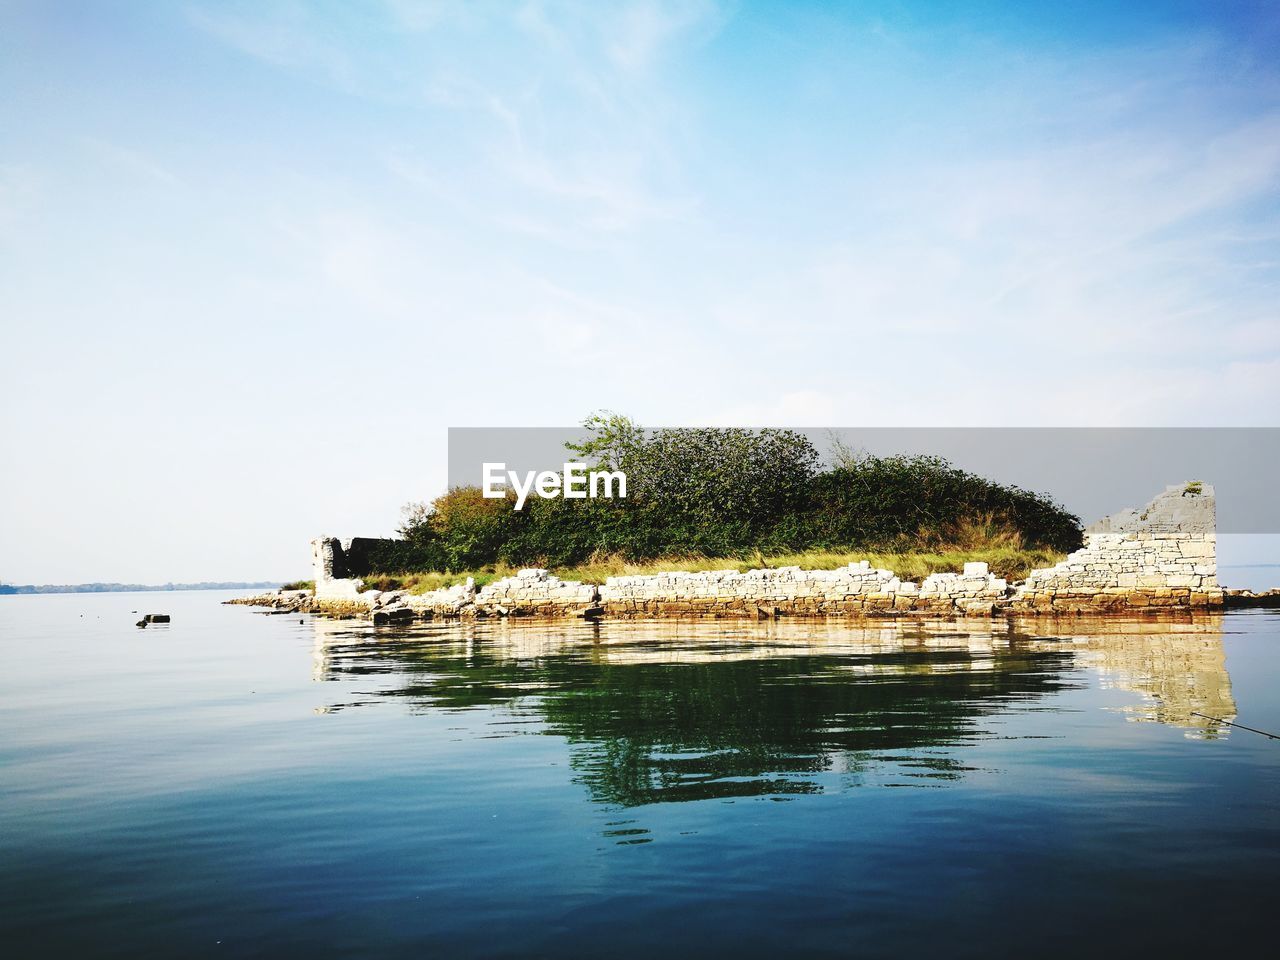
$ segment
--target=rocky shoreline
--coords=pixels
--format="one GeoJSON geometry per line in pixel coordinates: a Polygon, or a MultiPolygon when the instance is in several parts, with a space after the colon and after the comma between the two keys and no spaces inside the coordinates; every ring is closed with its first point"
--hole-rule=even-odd
{"type": "MultiPolygon", "coordinates": [[[[1149,605],[1143,608],[1099,602],[1090,605],[1080,604],[1072,610],[1031,610],[1008,603],[991,602],[980,605],[926,604],[909,607],[876,603],[824,605],[801,611],[772,602],[689,601],[634,608],[610,609],[597,602],[585,605],[551,603],[538,606],[464,603],[442,606],[420,595],[391,591],[369,591],[370,597],[353,600],[316,597],[311,591],[280,591],[229,600],[224,603],[261,607],[278,614],[311,614],[340,619],[367,619],[376,624],[411,623],[417,621],[504,618],[601,619],[679,618],[772,619],[797,616],[869,618],[920,615],[933,617],[1019,615],[1042,613],[1085,615],[1115,613],[1146,613],[1154,615],[1188,610],[1186,604],[1149,605]]],[[[1264,608],[1280,609],[1280,588],[1261,592],[1246,590],[1224,590],[1221,603],[1213,609],[1264,608]]]]}

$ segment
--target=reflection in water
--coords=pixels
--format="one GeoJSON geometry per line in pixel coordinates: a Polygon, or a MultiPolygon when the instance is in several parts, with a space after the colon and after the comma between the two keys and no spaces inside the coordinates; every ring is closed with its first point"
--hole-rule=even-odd
{"type": "Polygon", "coordinates": [[[1125,709],[1133,718],[1183,726],[1192,737],[1223,737],[1229,728],[1192,715],[1193,711],[1226,720],[1235,719],[1218,615],[1170,621],[889,621],[873,624],[786,621],[755,624],[696,622],[418,625],[390,631],[344,621],[315,620],[315,676],[319,680],[377,681],[354,702],[329,704],[326,712],[396,698],[423,712],[485,707],[501,713],[500,730],[555,734],[570,742],[576,776],[596,800],[627,806],[657,802],[822,792],[822,778],[838,774],[841,784],[856,784],[871,774],[892,785],[938,786],[967,772],[959,745],[994,736],[1000,715],[1034,706],[1062,688],[1086,685],[1090,668],[1102,676],[1102,685],[1138,693],[1142,701],[1125,709]]]}
{"type": "MultiPolygon", "coordinates": [[[[1144,722],[1159,722],[1184,728],[1190,739],[1225,739],[1231,728],[1215,720],[1233,721],[1237,713],[1226,666],[1221,614],[1207,614],[1173,620],[1102,622],[1087,626],[1084,631],[1056,634],[1070,639],[1077,651],[1078,661],[1099,671],[1102,685],[1139,694],[1141,701],[1121,708],[1131,719],[1144,722]]],[[[1020,626],[1037,636],[1054,629],[1055,625],[1026,622],[1020,626]]],[[[1058,629],[1071,624],[1057,623],[1058,629]]]]}

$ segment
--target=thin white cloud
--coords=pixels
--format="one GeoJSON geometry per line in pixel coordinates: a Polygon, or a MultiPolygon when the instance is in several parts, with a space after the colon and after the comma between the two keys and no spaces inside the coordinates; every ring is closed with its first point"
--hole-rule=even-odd
{"type": "Polygon", "coordinates": [[[672,123],[681,121],[681,106],[661,75],[649,69],[687,38],[706,38],[723,20],[714,3],[661,3],[644,0],[631,4],[529,3],[521,7],[388,3],[385,28],[400,28],[394,61],[379,53],[380,37],[373,25],[346,17],[349,36],[305,7],[193,7],[191,20],[214,38],[277,68],[310,75],[351,92],[389,102],[403,102],[407,91],[420,91],[420,109],[449,111],[456,134],[450,150],[469,152],[480,173],[509,182],[495,201],[490,220],[549,236],[568,226],[577,231],[614,233],[657,221],[679,220],[696,207],[696,199],[678,180],[679,163],[671,152],[672,123]],[[470,45],[461,47],[456,31],[461,23],[470,45]]]}
{"type": "Polygon", "coordinates": [[[623,69],[633,71],[647,69],[661,56],[663,50],[675,39],[692,29],[715,19],[716,8],[713,3],[694,1],[661,3],[654,0],[642,0],[614,8],[614,18],[605,24],[606,48],[612,62],[623,69]]]}
{"type": "Polygon", "coordinates": [[[86,137],[82,140],[89,150],[102,160],[134,175],[139,175],[153,182],[170,186],[183,186],[183,180],[168,167],[146,152],[95,137],[86,137]]]}
{"type": "Polygon", "coordinates": [[[20,163],[0,163],[0,230],[6,231],[15,228],[33,214],[40,202],[41,190],[41,178],[37,172],[30,164],[20,163]]]}
{"type": "Polygon", "coordinates": [[[349,55],[343,50],[340,31],[336,37],[333,26],[322,21],[305,5],[295,1],[268,5],[192,5],[187,8],[188,16],[193,25],[242,53],[274,66],[292,69],[316,70],[336,84],[347,85],[354,79],[356,68],[349,55]]]}

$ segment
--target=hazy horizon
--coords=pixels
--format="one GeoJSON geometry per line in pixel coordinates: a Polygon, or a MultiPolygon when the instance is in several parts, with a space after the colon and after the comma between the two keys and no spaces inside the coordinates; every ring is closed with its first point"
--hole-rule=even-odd
{"type": "Polygon", "coordinates": [[[13,2],[0,6],[0,440],[0,580],[28,583],[199,581],[306,576],[312,536],[390,535],[403,503],[443,492],[448,426],[558,426],[607,407],[648,425],[1271,426],[1280,407],[1277,210],[1280,193],[1280,15],[1266,3],[1071,4],[1037,8],[977,2],[800,3],[452,4],[397,0],[339,7],[198,1],[103,6],[13,2]]]}

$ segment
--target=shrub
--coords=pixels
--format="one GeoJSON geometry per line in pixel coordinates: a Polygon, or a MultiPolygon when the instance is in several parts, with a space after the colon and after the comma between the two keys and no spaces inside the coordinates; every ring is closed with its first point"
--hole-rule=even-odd
{"type": "Polygon", "coordinates": [[[626,471],[628,495],[625,499],[529,499],[521,511],[513,510],[513,499],[485,499],[478,487],[456,487],[430,504],[409,504],[401,530],[404,540],[383,550],[372,568],[377,572],[474,569],[492,564],[555,566],[579,564],[594,556],[615,556],[638,562],[669,555],[745,556],[753,552],[817,549],[974,549],[980,547],[1074,549],[1081,543],[1080,521],[1047,497],[970,474],[935,456],[860,457],[837,447],[837,467],[818,473],[819,455],[807,438],[793,431],[772,429],[671,429],[644,431],[626,417],[602,413],[587,420],[589,438],[568,448],[598,468],[626,471]]]}
{"type": "MultiPolygon", "coordinates": [[[[579,546],[648,559],[675,550],[687,553],[720,554],[748,549],[770,540],[778,523],[802,510],[820,457],[808,439],[795,431],[703,428],[645,431],[628,419],[611,413],[590,417],[584,425],[593,433],[587,441],[568,447],[600,468],[623,470],[627,476],[628,498],[582,512],[591,517],[595,535],[576,530],[579,546]]],[[[564,525],[556,510],[543,512],[564,525]]],[[[531,523],[530,536],[542,525],[531,523]]]]}
{"type": "Polygon", "coordinates": [[[926,456],[863,457],[816,476],[813,486],[811,525],[812,544],[828,546],[891,546],[912,543],[961,545],[956,538],[973,540],[980,531],[1007,541],[1014,534],[1025,544],[1065,551],[1074,549],[1081,544],[1080,520],[1045,496],[988,480],[956,468],[943,458],[926,456]]]}
{"type": "Polygon", "coordinates": [[[433,501],[429,507],[423,504],[410,504],[403,509],[404,521],[399,531],[404,539],[405,550],[431,562],[394,567],[385,565],[391,557],[383,555],[373,569],[380,572],[411,569],[433,569],[454,570],[467,569],[493,562],[504,543],[509,541],[523,520],[523,513],[512,510],[512,498],[501,499],[485,498],[479,487],[456,487],[433,501]]]}
{"type": "Polygon", "coordinates": [[[369,573],[391,573],[407,570],[426,570],[445,569],[448,564],[447,556],[438,539],[420,534],[403,540],[382,540],[369,545],[366,561],[369,573]]]}

